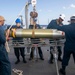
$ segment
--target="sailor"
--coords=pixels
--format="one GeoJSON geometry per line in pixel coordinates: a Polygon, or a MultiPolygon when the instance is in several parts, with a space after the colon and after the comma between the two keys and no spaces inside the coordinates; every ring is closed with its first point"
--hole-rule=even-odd
{"type": "Polygon", "coordinates": [[[64,32],[65,32],[65,36],[66,40],[64,46],[64,51],[63,55],[64,53],[62,63],[62,67],[59,71],[62,75],[66,75],[66,70],[65,72],[66,66],[67,66],[70,59],[71,54],[72,54],[74,59],[74,64],[75,62],[75,32],[74,34],[75,28],[75,15],[74,15],[70,17],[70,24],[61,26],[58,26],[58,25],[54,28],[60,30],[64,32]]]}
{"type": "Polygon", "coordinates": [[[3,27],[1,27],[5,24],[4,23],[5,20],[3,16],[0,16],[0,75],[11,75],[11,66],[9,61],[8,54],[5,48],[5,43],[7,39],[8,41],[9,34],[9,30],[7,31],[6,36],[5,38],[5,33],[3,27]]]}
{"type": "MultiPolygon", "coordinates": [[[[50,28],[51,29],[55,29],[53,28],[57,26],[56,25],[62,26],[63,25],[62,21],[63,22],[65,18],[65,15],[64,14],[60,14],[59,18],[57,19],[52,20],[47,27],[49,29],[50,28]]],[[[58,52],[58,61],[62,61],[61,54],[62,56],[61,46],[57,46],[58,52]]],[[[49,62],[50,63],[52,64],[53,62],[53,53],[51,52],[55,49],[52,47],[50,47],[50,54],[51,54],[49,62]]],[[[54,40],[49,39],[51,40],[49,40],[50,42],[50,43],[54,40]]],[[[58,38],[57,40],[59,40],[58,38]]]]}
{"type": "MultiPolygon", "coordinates": [[[[20,62],[20,52],[22,57],[23,58],[23,62],[26,63],[25,56],[24,52],[25,53],[24,49],[26,48],[24,47],[14,47],[14,52],[17,59],[18,60],[14,63],[17,64],[20,62]]],[[[23,38],[19,37],[15,37],[17,38],[13,38],[13,44],[14,42],[16,46],[19,44],[23,44],[20,42],[23,42],[23,38]]],[[[21,25],[21,21],[18,17],[15,22],[17,24],[13,27],[11,28],[22,29],[21,25]]]]}
{"type": "MultiPolygon", "coordinates": [[[[30,18],[30,22],[29,29],[33,29],[34,27],[34,23],[35,25],[35,29],[40,29],[41,27],[37,24],[36,23],[37,20],[35,19],[33,22],[33,18],[30,18]]],[[[42,47],[38,47],[38,49],[39,55],[41,60],[44,60],[43,55],[41,48],[42,47]]],[[[33,39],[35,38],[31,38],[31,42],[34,44],[38,44],[40,41],[40,39],[39,38],[33,39]]],[[[33,56],[34,50],[36,48],[32,47],[31,50],[30,56],[29,60],[32,60],[34,56],[34,54],[33,56]]]]}

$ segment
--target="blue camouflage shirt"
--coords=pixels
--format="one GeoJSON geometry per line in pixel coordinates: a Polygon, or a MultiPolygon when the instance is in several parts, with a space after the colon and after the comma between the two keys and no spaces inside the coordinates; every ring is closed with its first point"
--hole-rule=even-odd
{"type": "MultiPolygon", "coordinates": [[[[57,19],[56,19],[54,20],[53,20],[48,24],[47,29],[55,29],[55,28],[58,24],[57,23],[57,19]]],[[[63,23],[59,23],[59,25],[63,25],[63,23]]]]}
{"type": "MultiPolygon", "coordinates": [[[[72,24],[66,25],[61,26],[57,25],[53,28],[56,29],[57,29],[61,31],[65,32],[65,39],[66,37],[65,46],[64,48],[67,50],[75,50],[75,23],[70,23],[72,24]]],[[[49,26],[48,25],[48,27],[49,27],[49,26]]]]}
{"type": "Polygon", "coordinates": [[[0,45],[5,45],[6,40],[5,35],[5,34],[4,30],[2,26],[0,26],[0,45]]]}

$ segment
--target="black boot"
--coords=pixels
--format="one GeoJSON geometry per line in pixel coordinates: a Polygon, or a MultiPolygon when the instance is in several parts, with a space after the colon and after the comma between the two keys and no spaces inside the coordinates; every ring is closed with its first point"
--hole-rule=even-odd
{"type": "Polygon", "coordinates": [[[15,63],[16,64],[18,64],[20,62],[19,58],[15,63]]]}
{"type": "Polygon", "coordinates": [[[26,62],[25,57],[23,57],[23,63],[27,63],[27,60],[26,62]]]}
{"type": "Polygon", "coordinates": [[[44,54],[38,54],[40,55],[40,59],[43,60],[44,60],[43,55],[44,54]]]}
{"type": "Polygon", "coordinates": [[[27,63],[27,61],[25,60],[23,60],[23,63],[27,63]]]}
{"type": "Polygon", "coordinates": [[[60,74],[65,75],[66,75],[66,74],[65,70],[61,68],[59,71],[60,74]]]}
{"type": "Polygon", "coordinates": [[[39,59],[44,60],[44,58],[42,57],[39,59]]]}
{"type": "Polygon", "coordinates": [[[49,60],[48,62],[49,64],[53,64],[53,60],[49,60]]]}
{"type": "Polygon", "coordinates": [[[62,61],[61,57],[58,57],[58,61],[62,62],[62,61]]]}

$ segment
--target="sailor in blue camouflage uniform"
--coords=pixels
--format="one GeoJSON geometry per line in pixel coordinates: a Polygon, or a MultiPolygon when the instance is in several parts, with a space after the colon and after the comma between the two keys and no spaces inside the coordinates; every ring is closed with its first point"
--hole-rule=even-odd
{"type": "MultiPolygon", "coordinates": [[[[41,29],[40,25],[38,24],[36,24],[36,20],[37,22],[36,18],[33,23],[33,19],[31,18],[30,17],[30,22],[29,29],[33,29],[34,27],[34,22],[35,24],[35,29],[41,29]]],[[[31,37],[31,42],[34,44],[38,44],[40,42],[40,38],[34,38],[36,39],[32,38],[31,37]]],[[[43,55],[41,48],[42,47],[38,47],[38,49],[39,55],[41,60],[44,60],[43,55]]],[[[31,50],[30,56],[29,60],[32,60],[34,56],[33,54],[34,52],[35,47],[32,47],[31,50]]]]}
{"type": "Polygon", "coordinates": [[[5,20],[3,16],[0,16],[0,75],[11,75],[11,66],[9,61],[8,54],[5,48],[5,43],[8,38],[9,34],[8,35],[7,34],[5,38],[5,33],[3,27],[1,27],[5,24],[4,23],[5,20]]]}
{"type": "MultiPolygon", "coordinates": [[[[23,62],[26,63],[27,63],[25,57],[25,53],[24,55],[25,51],[25,49],[24,51],[25,47],[14,47],[14,52],[17,59],[18,60],[14,63],[17,64],[20,62],[20,53],[23,59],[23,62]]],[[[18,17],[15,22],[17,24],[11,28],[19,29],[23,29],[21,25],[21,21],[18,17]]],[[[23,40],[23,38],[19,37],[15,37],[17,38],[13,38],[13,42],[17,45],[18,44],[22,44],[23,40]]]]}
{"type": "Polygon", "coordinates": [[[72,53],[74,60],[74,64],[75,62],[75,32],[74,34],[75,30],[75,15],[73,16],[71,16],[70,20],[70,24],[69,25],[57,26],[59,25],[55,26],[55,29],[61,30],[61,31],[65,32],[65,36],[66,40],[64,44],[64,51],[63,55],[64,53],[62,63],[62,67],[59,71],[62,75],[66,75],[66,71],[64,70],[66,70],[66,66],[67,66],[70,59],[72,53]]]}
{"type": "MultiPolygon", "coordinates": [[[[63,22],[65,18],[65,15],[64,14],[60,14],[59,18],[57,19],[52,20],[47,27],[47,29],[51,28],[49,29],[55,29],[53,28],[57,25],[62,26],[63,25],[62,21],[63,22]]],[[[61,46],[59,46],[57,47],[58,51],[58,60],[61,61],[62,61],[61,56],[62,55],[61,46]]],[[[52,64],[53,62],[53,53],[51,52],[55,49],[52,47],[50,47],[50,56],[51,54],[49,62],[50,63],[52,64]]],[[[51,44],[53,40],[50,39],[51,40],[49,40],[51,44]]],[[[58,40],[60,39],[55,39],[58,40]]]]}

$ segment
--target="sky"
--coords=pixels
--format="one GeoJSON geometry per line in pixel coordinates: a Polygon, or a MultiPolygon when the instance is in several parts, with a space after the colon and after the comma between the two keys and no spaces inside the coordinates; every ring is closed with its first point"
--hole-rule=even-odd
{"type": "MultiPolygon", "coordinates": [[[[69,20],[71,16],[75,14],[75,0],[37,0],[36,9],[36,10],[38,13],[38,19],[37,17],[39,24],[44,25],[48,25],[49,22],[53,19],[59,18],[60,13],[61,14],[65,14],[66,18],[65,16],[65,21],[62,23],[67,24],[68,22],[67,21],[69,20]]],[[[18,13],[19,14],[26,4],[26,2],[29,0],[0,0],[0,15],[4,16],[6,20],[6,22],[4,23],[8,24],[12,24],[17,17],[18,13]]],[[[33,9],[32,5],[30,5],[28,9],[29,13],[28,15],[30,19],[30,13],[33,9]]],[[[25,23],[25,10],[23,10],[23,12],[19,15],[23,15],[23,19],[25,23]]],[[[29,23],[29,18],[28,21],[29,23]]]]}

